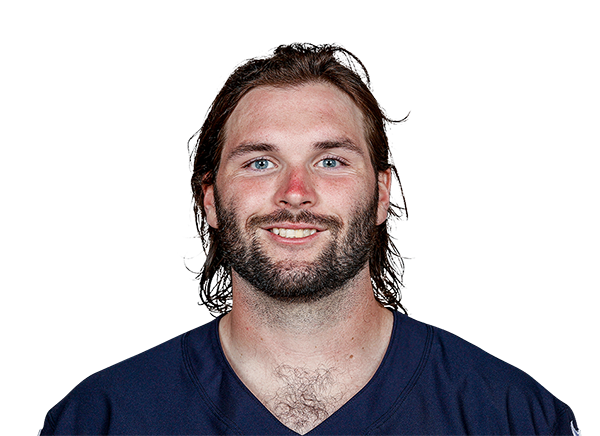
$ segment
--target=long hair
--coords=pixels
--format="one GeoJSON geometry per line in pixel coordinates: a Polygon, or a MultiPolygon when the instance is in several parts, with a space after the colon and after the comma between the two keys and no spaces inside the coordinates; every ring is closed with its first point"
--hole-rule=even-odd
{"type": "MultiPolygon", "coordinates": [[[[219,168],[227,121],[240,100],[251,90],[261,86],[290,87],[310,83],[326,83],[336,87],[348,95],[363,113],[365,124],[365,136],[376,178],[378,173],[390,169],[400,185],[402,205],[390,204],[388,214],[394,217],[407,216],[406,204],[397,171],[391,160],[389,145],[385,129],[387,123],[402,122],[387,118],[369,89],[370,79],[366,68],[356,56],[342,47],[334,45],[293,44],[278,46],[270,57],[250,59],[234,71],[216,97],[200,130],[190,140],[191,144],[195,139],[195,146],[191,154],[193,165],[192,186],[196,227],[201,238],[206,257],[203,268],[198,275],[201,301],[214,315],[228,312],[232,306],[231,283],[231,270],[225,262],[217,231],[207,224],[203,205],[204,197],[203,187],[214,185],[219,168]]],[[[369,263],[370,273],[375,297],[383,306],[406,311],[400,302],[404,266],[403,261],[389,234],[387,220],[376,228],[374,247],[369,263]]]]}

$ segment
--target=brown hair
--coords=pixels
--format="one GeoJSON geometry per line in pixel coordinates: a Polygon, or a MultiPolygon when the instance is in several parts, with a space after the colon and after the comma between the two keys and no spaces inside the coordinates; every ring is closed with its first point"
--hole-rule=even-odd
{"type": "MultiPolygon", "coordinates": [[[[347,94],[361,110],[365,121],[365,135],[376,177],[378,173],[390,169],[400,184],[396,167],[392,164],[385,127],[387,122],[400,122],[405,120],[394,121],[386,117],[369,88],[370,80],[367,70],[359,59],[346,49],[335,45],[293,44],[278,46],[270,57],[251,59],[236,69],[230,76],[212,104],[202,127],[189,141],[197,140],[191,155],[193,165],[192,186],[196,227],[201,238],[206,255],[205,264],[198,275],[201,301],[214,314],[227,313],[231,308],[231,272],[224,262],[217,232],[207,224],[203,206],[204,196],[203,186],[213,185],[219,168],[227,120],[241,99],[252,89],[262,86],[290,87],[308,83],[322,83],[331,84],[347,94]]],[[[406,311],[400,302],[404,263],[389,234],[387,220],[377,227],[373,253],[369,261],[371,279],[376,299],[385,306],[406,311]]],[[[390,203],[389,213],[396,217],[408,214],[401,185],[402,207],[390,203]]]]}

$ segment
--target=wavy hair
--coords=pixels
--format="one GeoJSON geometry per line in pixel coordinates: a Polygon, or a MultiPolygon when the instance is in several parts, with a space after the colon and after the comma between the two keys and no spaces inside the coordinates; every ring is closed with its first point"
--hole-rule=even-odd
{"type": "MultiPolygon", "coordinates": [[[[195,143],[190,159],[193,165],[193,174],[191,179],[196,227],[207,258],[198,276],[201,302],[215,315],[227,313],[232,307],[231,270],[224,258],[218,232],[207,224],[204,206],[204,187],[214,185],[219,168],[224,139],[226,123],[240,100],[251,90],[261,86],[290,87],[310,83],[326,83],[336,87],[348,95],[363,113],[365,124],[365,136],[376,178],[379,172],[390,170],[399,183],[402,199],[402,206],[391,203],[388,214],[394,217],[407,216],[406,203],[397,170],[392,163],[385,124],[405,121],[407,117],[396,121],[388,119],[370,90],[370,78],[364,64],[349,51],[336,45],[295,44],[278,46],[270,57],[249,59],[231,74],[211,105],[201,129],[190,138],[189,144],[195,143]]],[[[387,220],[376,229],[373,251],[369,261],[370,274],[375,297],[383,306],[407,312],[401,303],[401,292],[404,263],[389,233],[389,224],[387,220]]]]}

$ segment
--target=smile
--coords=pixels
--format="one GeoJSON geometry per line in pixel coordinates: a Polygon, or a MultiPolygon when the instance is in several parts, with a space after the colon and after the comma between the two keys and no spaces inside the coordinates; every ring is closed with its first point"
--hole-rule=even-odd
{"type": "Polygon", "coordinates": [[[317,232],[317,230],[308,228],[304,229],[297,229],[275,228],[271,228],[270,231],[275,234],[281,237],[288,238],[303,238],[312,235],[317,232]]]}

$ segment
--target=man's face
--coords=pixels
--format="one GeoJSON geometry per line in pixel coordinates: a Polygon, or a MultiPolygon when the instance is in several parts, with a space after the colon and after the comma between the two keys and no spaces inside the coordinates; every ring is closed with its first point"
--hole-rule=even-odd
{"type": "Polygon", "coordinates": [[[370,161],[361,112],[348,96],[333,86],[322,84],[309,84],[292,88],[259,87],[249,92],[238,104],[227,123],[220,165],[215,184],[206,188],[204,205],[209,225],[217,229],[227,261],[237,275],[274,298],[306,301],[327,295],[344,284],[362,270],[370,255],[375,227],[385,221],[389,200],[390,172],[380,173],[377,179],[370,161]]]}

